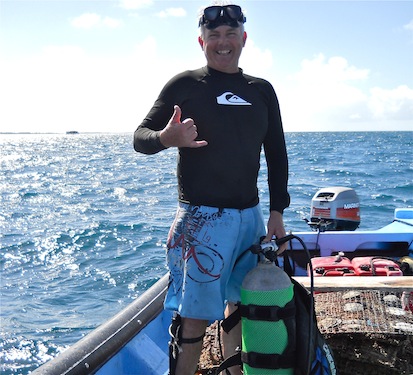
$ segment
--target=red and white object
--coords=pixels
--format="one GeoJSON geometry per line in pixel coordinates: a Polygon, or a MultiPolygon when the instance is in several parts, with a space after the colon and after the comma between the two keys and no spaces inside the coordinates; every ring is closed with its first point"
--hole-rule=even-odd
{"type": "MultiPolygon", "coordinates": [[[[325,276],[403,276],[403,273],[398,264],[390,259],[378,257],[356,257],[351,260],[348,258],[343,256],[343,252],[335,256],[317,257],[311,259],[314,277],[325,276]]],[[[310,276],[310,266],[307,271],[310,276]]]]}
{"type": "Polygon", "coordinates": [[[351,261],[354,270],[357,276],[403,276],[403,273],[400,268],[399,265],[390,259],[377,257],[356,257],[351,261]]]}
{"type": "MultiPolygon", "coordinates": [[[[312,258],[311,262],[313,270],[313,274],[315,277],[324,276],[356,276],[353,265],[349,259],[340,254],[335,256],[319,257],[312,258]]],[[[310,269],[308,266],[308,274],[310,274],[310,269]]]]}
{"type": "Polygon", "coordinates": [[[360,225],[360,206],[359,199],[354,189],[336,186],[321,189],[313,196],[311,203],[311,217],[308,223],[311,227],[315,228],[322,227],[323,230],[332,231],[354,230],[360,225]]]}
{"type": "Polygon", "coordinates": [[[413,292],[403,292],[401,297],[402,307],[404,310],[409,311],[413,313],[413,292]]]}

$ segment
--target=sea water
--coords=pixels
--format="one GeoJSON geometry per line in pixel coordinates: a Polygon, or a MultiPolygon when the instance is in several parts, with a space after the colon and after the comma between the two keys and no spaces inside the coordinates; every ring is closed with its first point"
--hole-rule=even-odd
{"type": "MultiPolygon", "coordinates": [[[[175,170],[177,153],[173,148],[151,156],[134,153],[131,134],[26,134],[0,134],[1,162],[0,226],[1,308],[0,369],[2,374],[27,374],[81,338],[123,308],[141,294],[165,273],[165,240],[175,212],[177,195],[175,170]]],[[[391,222],[395,208],[413,206],[413,132],[327,132],[323,133],[286,133],[290,170],[289,188],[291,204],[284,214],[286,229],[295,232],[309,229],[303,218],[309,218],[311,199],[319,188],[331,186],[353,187],[359,196],[361,205],[361,230],[376,229],[391,222]]],[[[263,156],[259,184],[260,199],[266,218],[269,206],[265,160],[263,156]]]]}

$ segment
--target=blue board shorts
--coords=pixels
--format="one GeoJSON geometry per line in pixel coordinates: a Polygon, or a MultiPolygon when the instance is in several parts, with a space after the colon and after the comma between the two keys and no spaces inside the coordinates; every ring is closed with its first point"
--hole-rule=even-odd
{"type": "Polygon", "coordinates": [[[248,250],[251,245],[259,243],[260,237],[266,234],[263,215],[260,205],[242,210],[236,209],[222,209],[205,206],[195,206],[179,202],[179,206],[168,236],[167,247],[167,263],[170,273],[170,277],[168,290],[164,305],[167,310],[177,311],[182,317],[207,320],[219,320],[224,318],[224,310],[227,302],[240,302],[240,289],[245,276],[257,263],[257,257],[248,250]]]}

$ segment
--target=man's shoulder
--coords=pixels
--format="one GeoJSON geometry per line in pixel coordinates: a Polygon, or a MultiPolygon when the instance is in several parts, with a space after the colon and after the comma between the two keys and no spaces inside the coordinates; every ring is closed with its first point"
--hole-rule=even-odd
{"type": "Polygon", "coordinates": [[[250,75],[243,73],[244,78],[248,83],[249,87],[256,90],[267,97],[268,98],[272,98],[276,97],[276,94],[273,86],[268,80],[250,75]]]}
{"type": "Polygon", "coordinates": [[[243,75],[246,80],[251,84],[257,84],[259,85],[272,87],[272,85],[268,80],[258,77],[247,74],[243,72],[243,75]]]}
{"type": "Polygon", "coordinates": [[[170,83],[177,83],[194,81],[198,81],[203,78],[206,74],[205,70],[202,68],[198,68],[200,69],[192,70],[187,70],[175,75],[175,76],[171,78],[170,83]]]}
{"type": "Polygon", "coordinates": [[[166,83],[161,93],[162,96],[171,95],[175,97],[178,93],[181,95],[185,95],[191,88],[197,85],[197,84],[202,78],[205,74],[202,68],[195,70],[188,70],[175,75],[166,83]]]}

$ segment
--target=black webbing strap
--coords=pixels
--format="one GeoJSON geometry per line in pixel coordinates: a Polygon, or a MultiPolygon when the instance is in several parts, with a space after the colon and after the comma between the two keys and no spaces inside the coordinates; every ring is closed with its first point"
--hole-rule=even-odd
{"type": "Polygon", "coordinates": [[[247,305],[238,305],[238,309],[236,310],[230,315],[221,322],[221,326],[224,331],[228,333],[238,324],[242,317],[252,320],[271,321],[276,321],[289,319],[294,318],[296,314],[296,310],[294,301],[292,300],[283,307],[273,306],[264,306],[251,304],[247,305]]]}
{"type": "Polygon", "coordinates": [[[239,307],[240,315],[250,320],[271,321],[276,321],[290,319],[295,317],[296,311],[294,300],[292,300],[283,307],[275,306],[264,306],[251,304],[247,305],[240,305],[239,307]]]}
{"type": "Polygon", "coordinates": [[[243,363],[249,366],[254,368],[271,369],[282,369],[294,368],[295,362],[295,357],[294,352],[285,353],[281,354],[266,354],[254,352],[241,352],[241,359],[243,363]]]}
{"type": "Polygon", "coordinates": [[[183,338],[181,330],[181,316],[177,313],[175,313],[172,320],[169,330],[170,335],[171,339],[168,344],[169,346],[169,375],[176,375],[176,368],[179,354],[182,352],[181,344],[191,344],[196,343],[200,341],[205,337],[205,333],[198,337],[194,338],[183,338]]]}
{"type": "Polygon", "coordinates": [[[222,319],[221,325],[222,329],[228,334],[231,330],[232,329],[240,322],[241,318],[241,314],[239,308],[238,308],[231,314],[223,320],[222,319]]]}
{"type": "Polygon", "coordinates": [[[240,366],[242,365],[241,358],[241,352],[237,352],[237,353],[231,356],[226,359],[220,364],[218,368],[214,369],[214,373],[217,375],[221,373],[223,371],[231,367],[236,366],[240,366]]]}
{"type": "Polygon", "coordinates": [[[204,339],[205,334],[204,334],[200,336],[195,338],[180,338],[180,343],[187,344],[191,344],[196,343],[204,339]]]}

